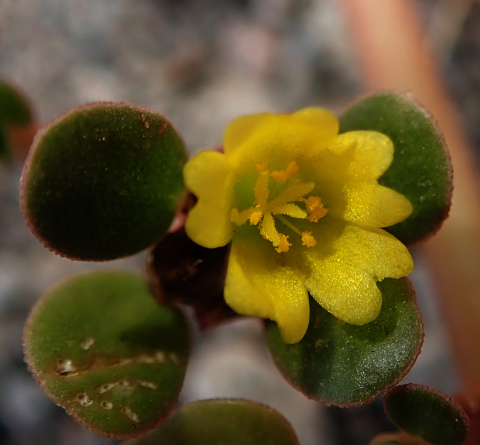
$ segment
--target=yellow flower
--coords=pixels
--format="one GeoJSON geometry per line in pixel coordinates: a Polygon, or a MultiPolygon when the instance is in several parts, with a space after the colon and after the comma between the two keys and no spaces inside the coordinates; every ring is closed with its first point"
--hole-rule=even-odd
{"type": "Polygon", "coordinates": [[[330,112],[315,108],[307,108],[289,115],[261,114],[237,118],[227,127],[224,137],[224,153],[209,151],[200,152],[187,163],[184,172],[186,185],[199,199],[186,220],[186,231],[191,239],[204,247],[215,248],[232,242],[224,295],[227,304],[240,314],[270,318],[278,323],[283,339],[290,344],[300,341],[306,332],[309,319],[309,293],[326,310],[347,323],[362,325],[375,319],[381,310],[382,297],[376,283],[387,277],[398,278],[408,275],[414,269],[411,257],[404,244],[380,228],[400,222],[412,213],[412,205],[402,194],[378,184],[378,179],[391,164],[394,153],[393,143],[386,136],[376,132],[358,131],[338,135],[338,121],[330,112]]]}

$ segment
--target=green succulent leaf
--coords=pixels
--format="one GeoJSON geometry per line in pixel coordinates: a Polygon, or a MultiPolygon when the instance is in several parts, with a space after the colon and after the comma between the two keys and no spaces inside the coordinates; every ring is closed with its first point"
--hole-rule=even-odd
{"type": "Polygon", "coordinates": [[[437,390],[416,384],[405,384],[397,387],[387,394],[384,400],[385,413],[392,422],[400,429],[411,435],[419,437],[428,442],[435,445],[460,445],[466,440],[469,429],[469,423],[468,418],[462,408],[449,397],[437,390]]]}
{"type": "Polygon", "coordinates": [[[408,219],[385,229],[407,245],[412,245],[433,234],[439,227],[448,214],[452,190],[452,168],[443,138],[435,123],[423,107],[412,100],[410,96],[386,92],[369,96],[354,103],[340,116],[340,131],[369,130],[380,132],[390,137],[395,147],[394,160],[390,167],[380,179],[380,183],[397,191],[407,197],[413,206],[413,212],[408,219]]]}
{"type": "Polygon", "coordinates": [[[359,405],[369,402],[396,384],[409,370],[419,354],[423,340],[423,327],[415,299],[414,292],[407,278],[398,280],[386,279],[378,284],[383,296],[383,305],[380,315],[372,322],[362,326],[351,325],[340,321],[311,299],[310,308],[310,320],[307,332],[303,339],[297,344],[286,344],[282,339],[276,323],[267,322],[267,339],[275,363],[290,383],[309,397],[324,403],[343,407],[359,405]]]}
{"type": "Polygon", "coordinates": [[[76,276],[59,285],[37,303],[28,320],[24,334],[24,343],[26,359],[33,374],[49,396],[75,419],[97,433],[114,438],[123,438],[135,437],[155,427],[166,417],[176,402],[182,386],[189,353],[189,335],[185,319],[181,312],[173,307],[163,307],[156,304],[142,278],[132,274],[116,271],[100,271],[76,276]]]}
{"type": "Polygon", "coordinates": [[[174,217],[184,190],[183,167],[188,157],[183,141],[170,123],[160,114],[140,107],[115,103],[96,103],[73,110],[43,129],[37,137],[24,170],[22,184],[22,209],[32,231],[47,247],[61,255],[80,260],[109,260],[134,254],[151,245],[166,232],[174,217]]]}
{"type": "Polygon", "coordinates": [[[33,119],[33,114],[29,103],[22,93],[21,93],[14,87],[10,84],[0,79],[0,123],[4,124],[4,123],[16,125],[24,125],[30,123],[33,119]]]}
{"type": "Polygon", "coordinates": [[[128,445],[156,445],[160,444],[171,445],[219,445],[223,444],[234,445],[298,445],[298,441],[294,432],[289,424],[282,416],[272,409],[254,402],[243,400],[218,399],[199,401],[181,406],[170,418],[147,436],[128,442],[128,445]]]}

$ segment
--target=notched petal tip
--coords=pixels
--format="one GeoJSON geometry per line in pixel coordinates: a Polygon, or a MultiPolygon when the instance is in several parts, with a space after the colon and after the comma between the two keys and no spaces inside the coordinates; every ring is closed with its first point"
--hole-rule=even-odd
{"type": "Polygon", "coordinates": [[[223,247],[231,240],[233,231],[230,216],[232,205],[234,176],[226,157],[221,153],[214,151],[202,151],[185,164],[184,175],[186,186],[198,199],[197,203],[189,213],[185,225],[188,236],[199,245],[209,248],[223,247]]]}
{"type": "Polygon", "coordinates": [[[304,250],[303,256],[304,266],[303,270],[305,283],[309,292],[319,304],[336,317],[350,324],[362,325],[374,320],[380,313],[382,302],[382,295],[376,283],[386,278],[400,278],[409,274],[413,268],[413,261],[407,248],[393,236],[380,229],[368,229],[347,223],[339,234],[336,221],[328,221],[316,230],[317,246],[313,249],[304,250]],[[330,239],[330,248],[326,242],[330,239]]]}
{"type": "Polygon", "coordinates": [[[387,169],[391,164],[393,160],[394,152],[393,142],[384,134],[372,131],[353,131],[341,134],[336,139],[331,149],[338,153],[351,152],[350,159],[350,164],[351,176],[353,180],[358,180],[363,177],[367,177],[371,179],[378,179],[387,169]]]}
{"type": "Polygon", "coordinates": [[[288,343],[296,343],[302,339],[307,329],[309,320],[309,299],[307,290],[298,276],[291,268],[279,265],[277,261],[278,253],[268,244],[263,242],[257,243],[242,239],[236,239],[232,246],[226,279],[225,298],[228,305],[238,313],[245,315],[271,319],[278,323],[284,341],[288,343]]]}

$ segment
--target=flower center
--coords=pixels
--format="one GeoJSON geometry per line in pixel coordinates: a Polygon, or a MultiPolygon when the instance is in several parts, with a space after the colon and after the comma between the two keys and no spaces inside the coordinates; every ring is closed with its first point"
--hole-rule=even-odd
{"type": "Polygon", "coordinates": [[[256,165],[258,176],[254,189],[255,200],[252,206],[244,210],[232,209],[230,218],[232,222],[238,225],[244,225],[247,221],[252,225],[258,226],[261,236],[271,242],[278,253],[287,252],[292,244],[288,240],[289,236],[278,231],[275,222],[275,218],[301,237],[303,246],[312,247],[317,244],[312,232],[306,231],[301,232],[287,217],[299,219],[305,219],[315,224],[328,213],[318,196],[307,196],[313,189],[315,185],[313,182],[302,182],[295,177],[298,167],[295,161],[291,161],[285,170],[269,172],[267,163],[256,165]]]}

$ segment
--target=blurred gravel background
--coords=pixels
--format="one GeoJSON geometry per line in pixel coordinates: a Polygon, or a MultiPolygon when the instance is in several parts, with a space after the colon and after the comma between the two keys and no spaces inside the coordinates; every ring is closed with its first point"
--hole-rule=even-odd
{"type": "MultiPolygon", "coordinates": [[[[158,110],[174,122],[192,152],[219,145],[225,124],[240,114],[262,111],[282,112],[317,104],[338,111],[363,90],[337,1],[325,0],[0,0],[0,76],[20,86],[31,98],[40,121],[45,122],[75,106],[96,100],[125,101],[158,110]]],[[[18,208],[18,182],[22,168],[0,166],[0,445],[97,445],[113,443],[83,430],[43,395],[24,365],[20,335],[30,307],[53,284],[71,273],[93,267],[126,267],[142,271],[145,255],[101,265],[66,261],[45,250],[28,231],[18,208]]],[[[250,320],[228,325],[198,337],[197,351],[193,358],[181,400],[234,396],[257,400],[275,407],[292,422],[303,445],[366,445],[374,434],[387,428],[380,404],[352,410],[328,409],[310,401],[286,385],[275,370],[263,346],[260,324],[250,320]]],[[[417,2],[439,56],[447,84],[452,92],[473,145],[480,150],[480,2],[423,0],[417,2]],[[463,13],[452,26],[452,15],[443,13],[440,7],[448,5],[463,13]]],[[[450,393],[456,389],[455,374],[432,294],[433,287],[420,253],[416,252],[417,267],[413,277],[428,331],[423,354],[407,380],[429,384],[450,393]]]]}

